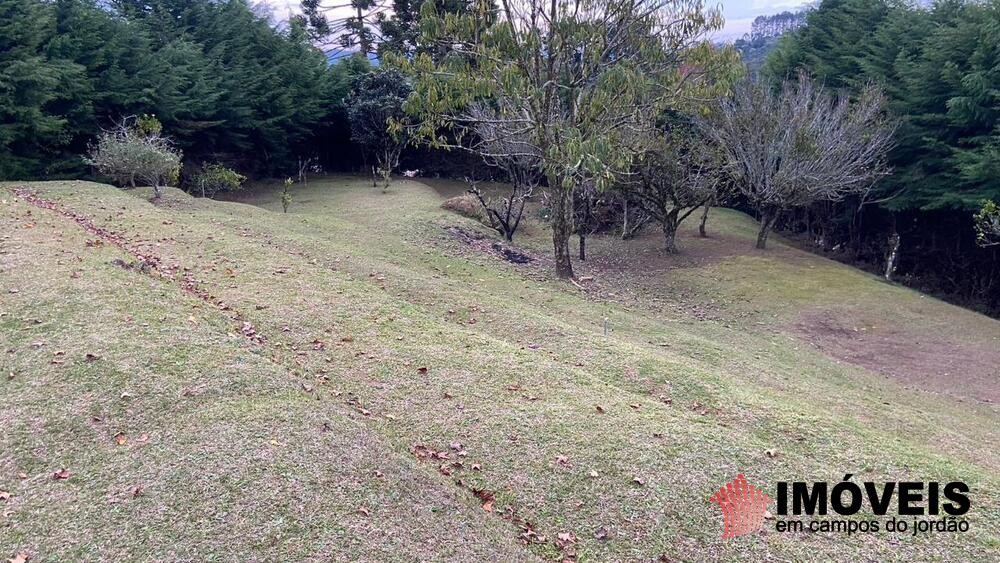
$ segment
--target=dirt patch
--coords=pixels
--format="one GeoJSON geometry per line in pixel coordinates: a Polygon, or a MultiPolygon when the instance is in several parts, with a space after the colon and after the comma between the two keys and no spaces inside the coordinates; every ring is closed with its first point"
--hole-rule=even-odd
{"type": "Polygon", "coordinates": [[[1000,347],[960,343],[947,337],[897,325],[887,318],[877,319],[822,310],[809,312],[800,316],[792,328],[793,332],[831,357],[866,368],[896,380],[906,387],[993,403],[1000,401],[1000,347]]]}
{"type": "Polygon", "coordinates": [[[479,232],[456,226],[449,226],[444,229],[454,237],[482,253],[488,254],[514,264],[527,264],[537,260],[534,256],[509,244],[493,240],[479,232]]]}

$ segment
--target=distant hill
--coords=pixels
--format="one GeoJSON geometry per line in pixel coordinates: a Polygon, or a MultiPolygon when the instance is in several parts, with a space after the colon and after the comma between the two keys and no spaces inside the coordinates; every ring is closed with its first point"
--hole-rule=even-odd
{"type": "Polygon", "coordinates": [[[753,72],[761,68],[765,59],[783,35],[805,25],[807,15],[810,8],[805,8],[799,11],[791,12],[787,11],[769,16],[757,16],[751,26],[751,31],[740,39],[733,44],[743,57],[744,61],[753,72]]]}

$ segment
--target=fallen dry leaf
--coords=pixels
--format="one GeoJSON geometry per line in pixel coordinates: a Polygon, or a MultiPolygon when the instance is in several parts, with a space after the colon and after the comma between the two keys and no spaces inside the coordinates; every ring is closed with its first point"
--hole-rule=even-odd
{"type": "Polygon", "coordinates": [[[85,357],[85,361],[88,362],[92,362],[97,360],[100,359],[100,355],[99,355],[92,353],[86,353],[85,357]]]}
{"type": "Polygon", "coordinates": [[[605,413],[606,411],[604,407],[600,405],[595,405],[595,407],[598,413],[605,413]]]}
{"type": "Polygon", "coordinates": [[[417,369],[417,372],[421,375],[426,375],[428,372],[428,368],[426,367],[421,367],[417,369]]]}
{"type": "Polygon", "coordinates": [[[119,433],[115,435],[115,441],[119,446],[123,446],[127,444],[128,440],[127,435],[120,431],[119,433]]]}
{"type": "Polygon", "coordinates": [[[10,492],[0,490],[0,501],[5,501],[9,500],[12,496],[10,492]]]}
{"type": "Polygon", "coordinates": [[[9,563],[26,563],[30,560],[30,556],[27,552],[21,551],[14,555],[14,557],[9,559],[9,563]]]}
{"type": "Polygon", "coordinates": [[[71,472],[66,468],[62,468],[54,473],[53,472],[52,478],[55,480],[63,480],[67,479],[71,476],[71,472]]]}
{"type": "Polygon", "coordinates": [[[560,549],[564,549],[571,546],[576,543],[576,536],[571,532],[562,531],[556,534],[556,546],[560,549]]]}
{"type": "Polygon", "coordinates": [[[536,543],[544,543],[547,538],[543,535],[539,535],[534,529],[532,524],[526,521],[522,525],[522,533],[518,536],[525,544],[536,543]]]}
{"type": "Polygon", "coordinates": [[[767,457],[770,458],[774,458],[778,457],[779,453],[778,450],[774,449],[766,449],[764,452],[767,457]]]}
{"type": "Polygon", "coordinates": [[[495,501],[495,493],[492,491],[484,489],[473,489],[473,493],[482,503],[482,509],[486,512],[493,512],[495,501]]]}

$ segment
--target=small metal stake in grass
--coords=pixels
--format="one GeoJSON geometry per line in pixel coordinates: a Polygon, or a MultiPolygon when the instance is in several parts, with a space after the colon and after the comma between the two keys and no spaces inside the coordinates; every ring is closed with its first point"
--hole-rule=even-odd
{"type": "Polygon", "coordinates": [[[603,321],[603,328],[604,336],[607,337],[608,335],[609,328],[608,323],[608,319],[606,316],[603,321]]]}

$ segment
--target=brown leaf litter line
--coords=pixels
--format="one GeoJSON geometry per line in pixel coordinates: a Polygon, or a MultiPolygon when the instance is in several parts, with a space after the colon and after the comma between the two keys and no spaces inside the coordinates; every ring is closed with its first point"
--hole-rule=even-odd
{"type": "Polygon", "coordinates": [[[517,265],[526,264],[537,261],[537,258],[524,251],[516,248],[512,245],[499,241],[492,240],[479,232],[456,226],[443,227],[450,235],[482,253],[496,257],[517,265]]]}
{"type": "Polygon", "coordinates": [[[36,207],[52,211],[73,221],[86,232],[109,244],[113,245],[134,258],[136,262],[131,264],[117,259],[115,264],[132,271],[136,271],[172,282],[177,283],[184,292],[195,297],[224,312],[233,320],[239,324],[239,332],[252,343],[264,344],[267,340],[243,315],[199,285],[189,270],[178,265],[164,265],[161,258],[144,250],[140,245],[130,241],[122,234],[96,225],[89,217],[66,208],[54,202],[40,197],[32,190],[22,187],[15,187],[10,190],[16,197],[36,207]],[[180,272],[180,278],[176,275],[180,272]]]}
{"type": "MultiPolygon", "coordinates": [[[[189,270],[176,265],[164,265],[160,257],[148,252],[122,234],[97,225],[88,217],[40,197],[31,190],[22,186],[10,189],[15,196],[36,207],[52,211],[75,222],[82,229],[105,243],[113,245],[132,257],[136,262],[126,262],[118,258],[113,263],[125,269],[160,278],[178,284],[183,291],[217,308],[239,324],[241,334],[253,343],[263,345],[268,342],[243,315],[199,285],[189,270]]],[[[437,462],[439,472],[452,478],[456,486],[469,492],[479,500],[484,511],[497,515],[511,523],[520,530],[518,537],[521,542],[527,545],[543,545],[549,543],[550,536],[540,533],[532,522],[521,516],[513,506],[507,505],[501,512],[495,509],[495,493],[491,490],[477,488],[465,482],[457,473],[462,470],[482,471],[479,464],[465,465],[464,460],[467,453],[462,445],[457,443],[451,445],[452,452],[436,449],[420,444],[414,445],[410,452],[420,460],[437,462]]],[[[562,531],[554,535],[551,542],[560,553],[562,561],[569,562],[577,560],[576,550],[577,536],[571,532],[562,531]]],[[[530,256],[509,255],[481,238],[471,237],[466,240],[479,249],[515,263],[524,263],[533,260],[530,256]]],[[[359,410],[366,415],[372,414],[357,403],[359,410]]],[[[348,405],[352,404],[357,399],[348,399],[348,405]]]]}
{"type": "MultiPolygon", "coordinates": [[[[448,449],[439,449],[420,443],[413,444],[409,450],[413,456],[422,461],[438,464],[438,472],[447,477],[451,477],[455,485],[471,494],[479,501],[484,512],[495,514],[517,527],[520,531],[517,538],[525,545],[543,545],[549,543],[549,537],[539,532],[534,523],[521,516],[513,506],[507,504],[501,512],[496,510],[496,493],[490,489],[479,488],[469,484],[460,477],[459,472],[466,469],[478,472],[482,470],[480,464],[465,465],[465,457],[469,454],[462,443],[451,443],[448,449]]],[[[576,546],[577,536],[571,532],[561,531],[552,538],[552,543],[559,552],[561,562],[573,562],[577,560],[576,546]]]]}

